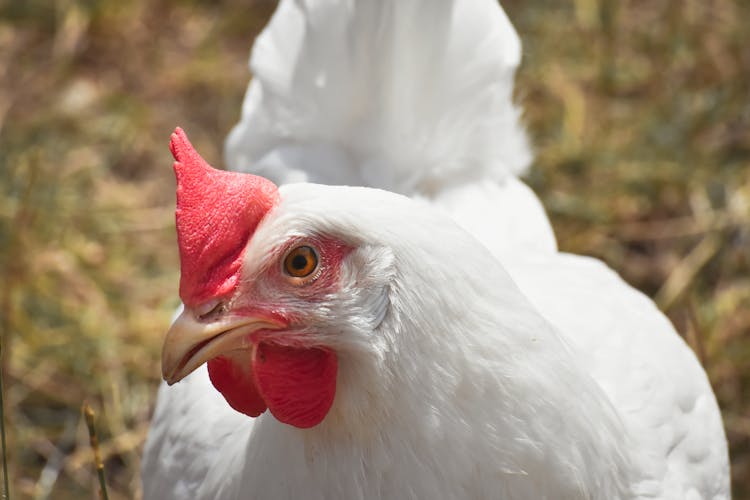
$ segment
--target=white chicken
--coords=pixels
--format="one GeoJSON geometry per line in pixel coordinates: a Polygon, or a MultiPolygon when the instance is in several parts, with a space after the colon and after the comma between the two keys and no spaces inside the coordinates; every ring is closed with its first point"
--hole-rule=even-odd
{"type": "Polygon", "coordinates": [[[215,171],[194,151],[181,129],[171,137],[178,183],[177,225],[182,272],[179,292],[185,306],[164,341],[162,385],[143,459],[144,496],[148,499],[383,499],[387,498],[506,499],[729,499],[727,444],[715,398],[696,358],[653,303],[596,260],[558,253],[547,218],[534,194],[515,177],[528,163],[528,149],[511,100],[513,75],[520,58],[519,39],[495,1],[284,0],[256,44],[251,61],[255,77],[247,93],[242,120],[229,137],[226,151],[230,167],[262,175],[215,171]],[[327,186],[308,182],[374,186],[402,194],[362,187],[327,186]]]}

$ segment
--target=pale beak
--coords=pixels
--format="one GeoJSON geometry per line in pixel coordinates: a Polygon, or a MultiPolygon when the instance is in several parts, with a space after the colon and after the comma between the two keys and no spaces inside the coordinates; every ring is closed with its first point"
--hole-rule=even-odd
{"type": "Polygon", "coordinates": [[[280,325],[261,318],[246,316],[229,316],[207,321],[199,319],[193,310],[186,307],[173,323],[167,333],[162,350],[162,375],[170,386],[189,374],[205,362],[217,356],[231,351],[255,348],[249,334],[262,329],[279,329],[280,325]]]}

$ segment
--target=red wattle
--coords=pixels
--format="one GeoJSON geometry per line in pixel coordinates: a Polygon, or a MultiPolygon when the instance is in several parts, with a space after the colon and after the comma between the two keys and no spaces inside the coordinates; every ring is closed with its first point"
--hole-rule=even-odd
{"type": "Polygon", "coordinates": [[[299,428],[307,428],[315,426],[325,418],[333,402],[336,390],[337,358],[334,352],[326,349],[288,347],[267,343],[262,343],[257,346],[253,367],[254,377],[259,391],[269,409],[277,420],[299,428]]]}
{"type": "Polygon", "coordinates": [[[221,356],[207,361],[209,377],[213,385],[224,397],[231,407],[237,411],[252,417],[256,417],[265,411],[267,407],[257,388],[252,371],[248,363],[221,356]]]}

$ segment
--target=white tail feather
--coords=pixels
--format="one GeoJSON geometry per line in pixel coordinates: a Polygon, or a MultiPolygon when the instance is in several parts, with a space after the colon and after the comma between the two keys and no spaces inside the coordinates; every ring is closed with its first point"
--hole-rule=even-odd
{"type": "Polygon", "coordinates": [[[241,121],[226,140],[226,159],[231,169],[259,173],[279,183],[300,181],[371,186],[407,194],[435,195],[446,187],[484,179],[500,180],[521,173],[531,159],[525,134],[518,122],[519,113],[512,101],[513,78],[520,59],[520,41],[509,20],[495,0],[282,0],[269,25],[256,41],[250,62],[254,76],[245,98],[241,121]]]}

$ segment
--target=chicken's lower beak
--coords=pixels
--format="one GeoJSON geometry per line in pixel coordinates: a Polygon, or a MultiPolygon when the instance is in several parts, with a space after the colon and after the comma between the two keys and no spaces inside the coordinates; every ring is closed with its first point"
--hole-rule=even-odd
{"type": "Polygon", "coordinates": [[[207,361],[226,352],[243,349],[253,349],[254,345],[250,338],[250,334],[261,329],[279,329],[279,325],[260,318],[247,316],[230,316],[211,321],[201,321],[191,309],[185,308],[168,330],[162,350],[162,376],[170,385],[179,381],[207,361]]]}

